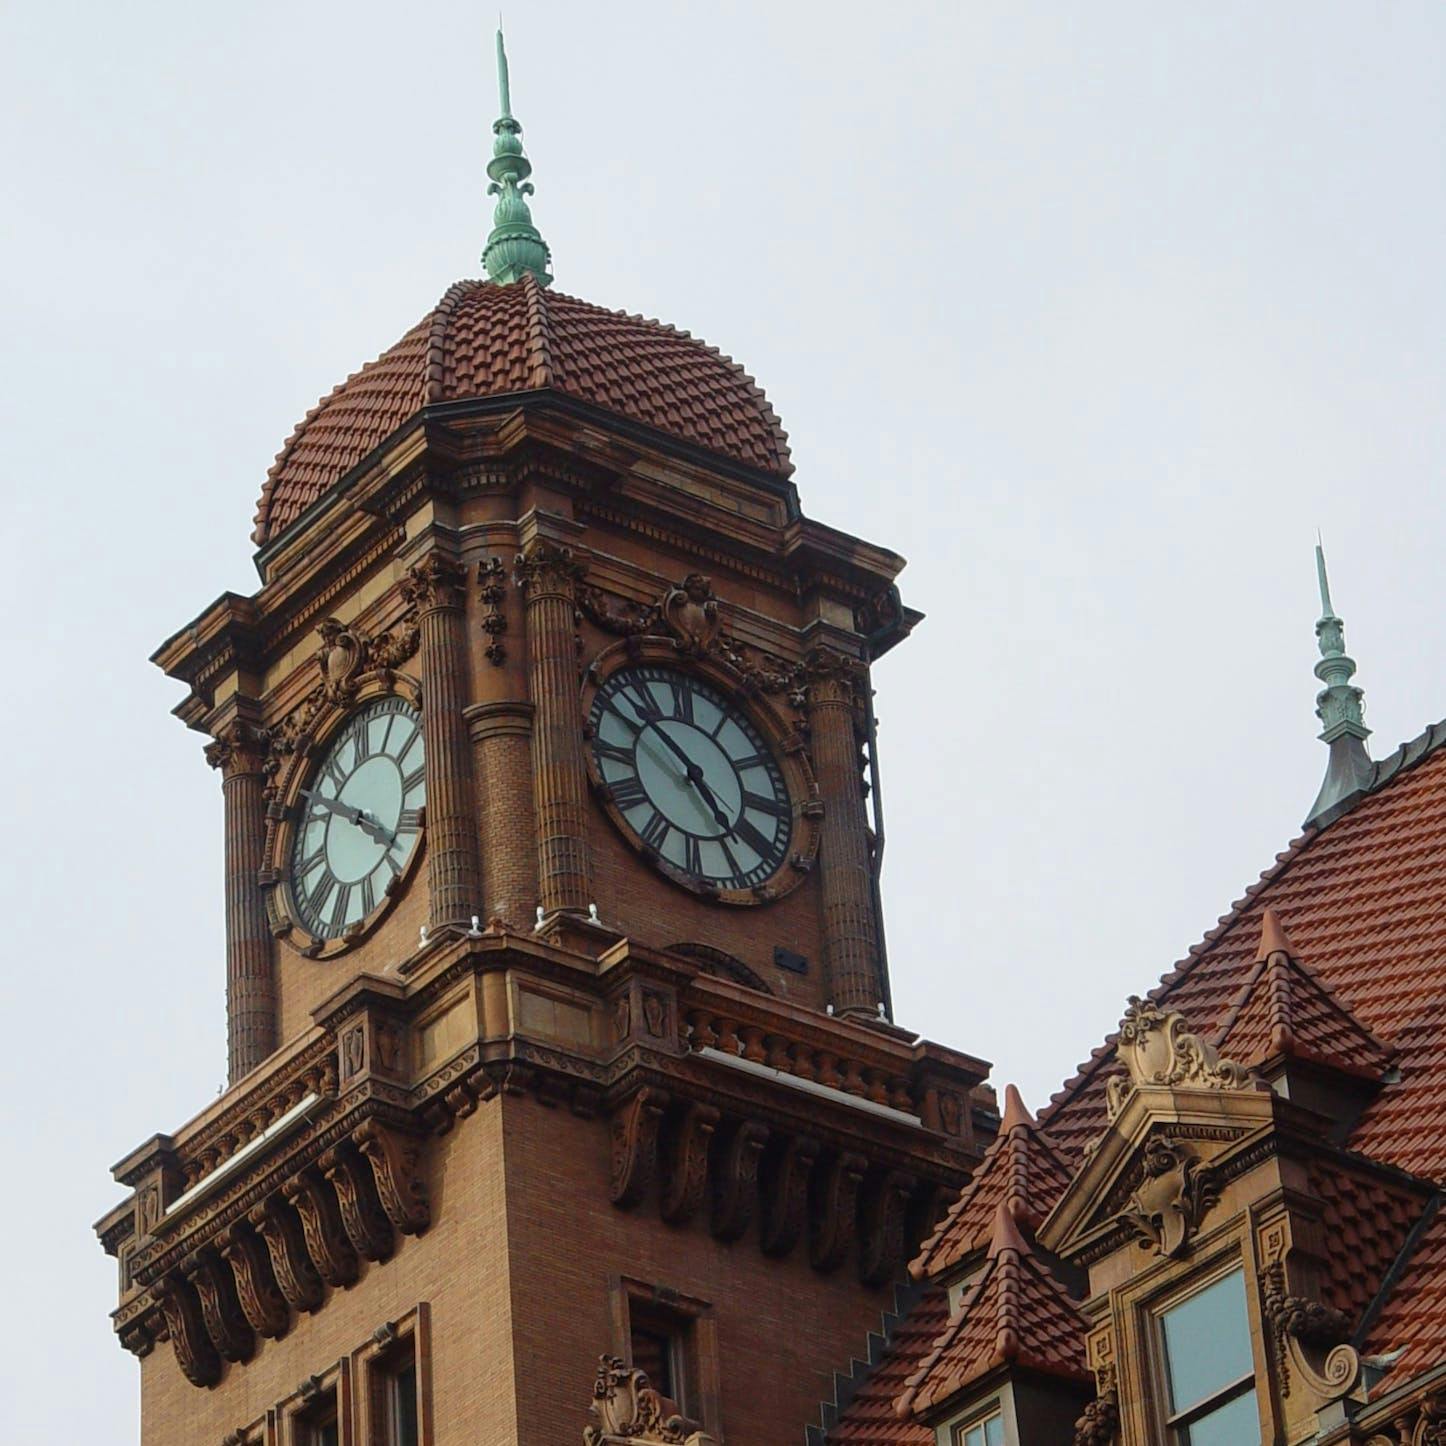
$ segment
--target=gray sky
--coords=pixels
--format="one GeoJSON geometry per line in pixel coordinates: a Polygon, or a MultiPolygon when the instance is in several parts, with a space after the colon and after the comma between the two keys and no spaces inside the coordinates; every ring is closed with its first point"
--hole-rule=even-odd
{"type": "MultiPolygon", "coordinates": [[[[1326,761],[1315,734],[1313,529],[1322,527],[1379,754],[1446,712],[1442,399],[1446,9],[1435,3],[893,3],[517,3],[507,13],[513,84],[560,290],[685,326],[741,360],[765,387],[790,432],[806,511],[906,554],[904,593],[929,621],[876,671],[889,834],[886,896],[898,1020],[991,1059],[1036,1109],[1140,991],[1186,950],[1297,831],[1326,761]]],[[[7,1442],[135,1440],[136,1366],[109,1336],[115,1280],[89,1229],[115,1196],[106,1167],[153,1130],[174,1128],[213,1097],[224,1072],[220,790],[148,652],[224,588],[251,590],[250,513],[270,458],[315,398],[398,337],[460,276],[475,275],[488,220],[483,167],[494,102],[489,11],[451,0],[121,5],[10,0],[0,6],[0,372],[10,701],[2,716],[11,819],[1,893],[11,975],[0,1109],[14,1184],[3,1200],[9,1252],[0,1435],[7,1442]]]]}

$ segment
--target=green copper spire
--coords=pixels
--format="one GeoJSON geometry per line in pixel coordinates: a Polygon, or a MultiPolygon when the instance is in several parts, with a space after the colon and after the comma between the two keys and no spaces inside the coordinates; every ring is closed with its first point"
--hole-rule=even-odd
{"type": "Polygon", "coordinates": [[[532,168],[522,149],[522,127],[511,114],[509,74],[502,30],[498,29],[496,42],[499,92],[501,114],[493,126],[494,139],[493,156],[486,168],[491,181],[487,193],[498,197],[494,215],[494,226],[481,257],[490,280],[503,285],[519,280],[524,273],[531,273],[543,287],[551,282],[549,249],[534,225],[525,197],[535,192],[529,178],[532,168]]]}
{"type": "Polygon", "coordinates": [[[1313,670],[1324,686],[1317,696],[1317,714],[1322,724],[1321,740],[1331,749],[1325,779],[1306,823],[1323,825],[1342,812],[1349,803],[1372,786],[1375,771],[1363,741],[1371,734],[1363,719],[1363,690],[1351,683],[1357,663],[1345,653],[1344,622],[1333,611],[1322,543],[1318,542],[1315,549],[1322,613],[1314,628],[1321,656],[1313,670]]]}

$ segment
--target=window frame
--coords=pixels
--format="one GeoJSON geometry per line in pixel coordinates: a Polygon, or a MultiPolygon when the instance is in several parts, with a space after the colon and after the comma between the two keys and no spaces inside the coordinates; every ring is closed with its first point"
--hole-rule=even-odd
{"type": "Polygon", "coordinates": [[[317,1427],[336,1421],[337,1446],[353,1446],[351,1373],[349,1360],[343,1358],[309,1378],[298,1391],[278,1404],[277,1413],[281,1426],[282,1446],[317,1446],[315,1431],[317,1427]]]}
{"type": "Polygon", "coordinates": [[[1009,1446],[1013,1439],[1008,1415],[1003,1398],[996,1397],[985,1403],[974,1407],[967,1415],[951,1426],[950,1446],[966,1446],[966,1439],[969,1432],[984,1427],[996,1418],[1000,1423],[1003,1446],[1009,1446]]]}
{"type": "Polygon", "coordinates": [[[424,1301],[401,1316],[378,1327],[366,1344],[354,1352],[352,1358],[359,1382],[356,1394],[356,1441],[362,1446],[395,1446],[390,1401],[399,1367],[413,1365],[418,1446],[433,1446],[434,1430],[432,1407],[430,1306],[424,1301]]]}
{"type": "Polygon", "coordinates": [[[1249,1262],[1239,1250],[1233,1250],[1208,1262],[1179,1279],[1172,1280],[1144,1305],[1149,1374],[1152,1380],[1158,1429],[1169,1446],[1186,1446],[1190,1427],[1233,1400],[1248,1395],[1254,1399],[1259,1418],[1261,1370],[1251,1306],[1254,1273],[1249,1262]],[[1172,1387],[1164,1323],[1167,1314],[1235,1273],[1241,1277],[1244,1312],[1243,1326],[1250,1349],[1251,1371],[1228,1382],[1200,1400],[1178,1411],[1172,1409],[1172,1387]]]}
{"type": "Polygon", "coordinates": [[[674,1376],[684,1381],[684,1399],[678,1401],[679,1409],[706,1432],[722,1440],[717,1326],[711,1303],[664,1286],[625,1276],[611,1276],[609,1285],[615,1354],[632,1367],[632,1334],[634,1317],[674,1325],[674,1376]]]}

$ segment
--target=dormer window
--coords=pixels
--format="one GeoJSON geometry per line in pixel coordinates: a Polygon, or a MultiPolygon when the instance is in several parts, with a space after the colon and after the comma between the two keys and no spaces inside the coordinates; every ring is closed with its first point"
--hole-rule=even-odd
{"type": "Polygon", "coordinates": [[[981,1417],[975,1417],[955,1428],[954,1446],[1004,1446],[1005,1439],[1003,1415],[996,1405],[981,1417]]]}
{"type": "Polygon", "coordinates": [[[1239,1446],[1259,1440],[1260,1422],[1254,1387],[1254,1360],[1247,1315],[1244,1271],[1238,1267],[1198,1289],[1157,1316],[1162,1365],[1166,1388],[1168,1440],[1176,1446],[1239,1446]]]}

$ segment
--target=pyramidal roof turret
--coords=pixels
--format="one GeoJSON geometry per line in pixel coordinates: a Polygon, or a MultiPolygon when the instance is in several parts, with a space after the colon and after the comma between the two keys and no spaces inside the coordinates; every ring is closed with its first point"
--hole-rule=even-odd
{"type": "Polygon", "coordinates": [[[1317,696],[1317,714],[1322,724],[1321,739],[1330,749],[1326,774],[1319,793],[1304,823],[1324,826],[1373,785],[1374,769],[1364,741],[1371,734],[1363,719],[1363,690],[1351,683],[1357,664],[1345,651],[1344,622],[1333,611],[1322,543],[1317,542],[1316,557],[1322,612],[1315,629],[1321,656],[1313,670],[1324,686],[1317,696]]]}
{"type": "Polygon", "coordinates": [[[496,40],[500,116],[493,124],[493,156],[486,168],[491,182],[487,194],[497,196],[493,227],[481,257],[489,278],[497,284],[509,284],[529,273],[544,287],[550,284],[550,250],[532,220],[526,197],[535,193],[530,178],[532,167],[524,152],[521,124],[511,114],[509,71],[502,30],[499,25],[496,40]]]}

